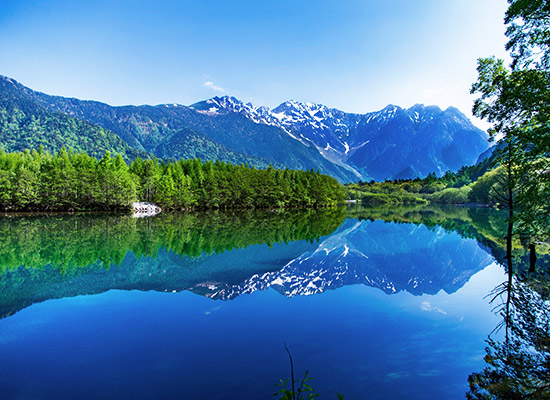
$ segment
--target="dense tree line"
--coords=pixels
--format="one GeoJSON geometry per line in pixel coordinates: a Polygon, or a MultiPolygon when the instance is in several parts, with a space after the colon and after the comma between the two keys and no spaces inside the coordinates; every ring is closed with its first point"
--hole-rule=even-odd
{"type": "Polygon", "coordinates": [[[447,171],[442,177],[437,177],[435,173],[430,173],[424,178],[387,180],[383,182],[377,182],[373,180],[369,182],[360,182],[346,185],[349,198],[362,201],[369,204],[426,204],[430,203],[447,204],[482,203],[490,204],[494,202],[489,193],[483,194],[478,181],[493,170],[495,157],[491,156],[472,166],[463,166],[457,172],[447,171]]]}
{"type": "Polygon", "coordinates": [[[68,151],[64,147],[54,155],[42,149],[12,153],[0,152],[0,209],[9,211],[22,210],[34,211],[39,210],[53,211],[68,210],[127,210],[133,201],[152,201],[167,209],[190,209],[301,207],[317,207],[337,204],[345,198],[344,189],[334,178],[312,171],[281,170],[272,168],[257,169],[244,165],[234,165],[217,161],[202,162],[198,159],[163,162],[156,159],[137,159],[128,166],[120,154],[113,156],[108,152],[99,160],[81,152],[68,151]]]}
{"type": "MultiPolygon", "coordinates": [[[[444,175],[438,178],[433,172],[424,178],[388,180],[381,182],[372,181],[346,185],[349,198],[359,200],[371,204],[425,204],[429,203],[442,204],[467,204],[472,203],[500,207],[507,207],[507,197],[502,194],[507,193],[508,189],[507,171],[500,158],[500,154],[503,149],[503,145],[497,145],[492,156],[487,158],[474,166],[463,167],[455,173],[449,171],[444,175]]],[[[548,190],[548,182],[540,178],[538,191],[548,190]]],[[[519,187],[514,187],[511,192],[514,197],[518,196],[519,187]]],[[[544,202],[544,197],[533,197],[533,201],[544,202]]]]}

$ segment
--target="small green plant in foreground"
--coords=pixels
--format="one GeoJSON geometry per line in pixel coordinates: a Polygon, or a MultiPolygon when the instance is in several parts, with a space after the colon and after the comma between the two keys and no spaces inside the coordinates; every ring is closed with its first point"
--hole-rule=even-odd
{"type": "MultiPolygon", "coordinates": [[[[292,356],[288,348],[285,343],[284,348],[288,354],[290,362],[291,375],[290,382],[288,378],[285,380],[281,379],[279,383],[275,386],[281,388],[273,396],[279,396],[277,400],[303,400],[305,399],[310,400],[320,396],[308,382],[314,378],[308,376],[310,371],[306,371],[302,379],[297,382],[295,382],[293,361],[292,356]],[[296,391],[296,384],[298,384],[298,388],[296,391]],[[288,388],[289,382],[290,384],[290,388],[288,388]]],[[[338,400],[344,400],[344,395],[336,392],[338,400]]]]}

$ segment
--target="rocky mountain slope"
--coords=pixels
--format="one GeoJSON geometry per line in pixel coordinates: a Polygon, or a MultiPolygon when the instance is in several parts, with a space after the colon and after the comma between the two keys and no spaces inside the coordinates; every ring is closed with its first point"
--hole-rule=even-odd
{"type": "Polygon", "coordinates": [[[207,115],[216,115],[232,113],[240,114],[257,123],[275,126],[285,130],[289,135],[306,144],[312,143],[326,159],[355,172],[356,176],[364,180],[368,179],[383,180],[389,178],[395,179],[400,178],[423,177],[432,172],[441,175],[448,170],[455,171],[464,165],[473,165],[480,155],[489,148],[487,135],[471,123],[466,116],[457,109],[451,107],[446,110],[442,110],[435,106],[426,106],[418,104],[408,109],[390,105],[379,111],[365,114],[356,114],[348,113],[319,104],[288,101],[271,110],[265,107],[256,107],[249,103],[246,104],[233,97],[216,97],[190,106],[198,111],[207,115]]]}
{"type": "Polygon", "coordinates": [[[219,160],[236,164],[244,163],[260,168],[265,168],[271,164],[275,167],[307,170],[312,168],[333,176],[342,181],[353,181],[353,174],[345,169],[336,165],[323,157],[314,146],[304,144],[291,137],[283,130],[278,127],[257,123],[237,113],[231,113],[215,116],[206,115],[186,106],[174,104],[151,106],[127,106],[115,107],[99,102],[52,96],[34,91],[17,83],[21,97],[52,112],[60,113],[96,125],[113,132],[129,145],[140,150],[148,152],[160,158],[167,159],[191,158],[196,157],[206,160],[219,160]]]}

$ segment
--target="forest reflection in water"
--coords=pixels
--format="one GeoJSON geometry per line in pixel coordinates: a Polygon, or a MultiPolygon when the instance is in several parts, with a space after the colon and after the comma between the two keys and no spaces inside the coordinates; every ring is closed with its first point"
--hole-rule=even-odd
{"type": "MultiPolygon", "coordinates": [[[[506,265],[505,216],[493,210],[482,208],[446,207],[363,208],[350,207],[313,210],[169,214],[143,219],[114,215],[4,216],[0,220],[0,286],[0,316],[4,320],[33,304],[53,299],[108,292],[113,289],[165,292],[188,291],[198,295],[221,300],[235,300],[244,294],[269,289],[288,297],[317,294],[359,284],[393,295],[407,292],[419,297],[421,310],[445,313],[435,300],[437,293],[455,294],[493,261],[506,265]]],[[[493,291],[494,306],[502,299],[505,329],[491,335],[488,343],[487,368],[472,374],[469,381],[471,398],[508,398],[495,394],[505,381],[516,387],[522,379],[524,388],[535,383],[543,394],[548,361],[548,249],[539,245],[536,271],[529,270],[529,256],[520,243],[514,243],[513,252],[515,264],[505,283],[493,291]]],[[[346,398],[359,398],[369,386],[373,399],[390,396],[390,379],[414,379],[403,372],[389,373],[381,380],[355,382],[356,389],[333,388],[346,393],[346,398]]],[[[410,390],[420,398],[463,398],[468,384],[464,375],[461,382],[447,383],[428,395],[429,387],[410,390]]],[[[309,347],[325,348],[327,343],[317,342],[297,324],[294,339],[305,349],[296,352],[298,357],[309,347]]],[[[359,358],[347,371],[341,371],[342,381],[349,380],[361,370],[372,368],[359,358]]],[[[399,313],[399,301],[386,301],[370,312],[399,313]]],[[[399,355],[397,359],[411,358],[402,368],[414,370],[413,363],[420,355],[409,349],[410,355],[399,355]]],[[[433,351],[449,347],[435,335],[430,341],[433,351]]],[[[297,302],[286,311],[308,321],[297,302]]],[[[320,381],[339,374],[334,368],[329,372],[318,371],[316,376],[320,381]]],[[[432,373],[418,372],[416,384],[422,386],[432,373]]],[[[332,310],[326,296],[316,301],[332,310]]],[[[449,357],[466,357],[468,353],[458,354],[449,349],[449,357]]],[[[360,305],[342,300],[351,310],[360,305]]],[[[472,299],[472,307],[479,307],[478,300],[472,299]]],[[[320,357],[310,363],[324,363],[320,357]]],[[[447,331],[450,337],[459,331],[447,331]]],[[[348,336],[353,337],[353,330],[347,330],[348,336]]],[[[321,312],[310,308],[312,315],[321,312]]],[[[275,302],[284,310],[283,303],[275,302]]]]}
{"type": "Polygon", "coordinates": [[[48,299],[104,292],[111,289],[173,291],[190,289],[201,293],[215,282],[223,282],[228,285],[238,283],[255,274],[278,269],[293,257],[297,257],[312,246],[320,237],[328,235],[342,224],[346,216],[346,210],[341,208],[328,208],[319,210],[240,212],[217,212],[178,214],[167,214],[141,219],[118,215],[55,215],[17,216],[0,218],[0,234],[4,239],[0,244],[0,316],[9,315],[35,302],[48,299]]]}

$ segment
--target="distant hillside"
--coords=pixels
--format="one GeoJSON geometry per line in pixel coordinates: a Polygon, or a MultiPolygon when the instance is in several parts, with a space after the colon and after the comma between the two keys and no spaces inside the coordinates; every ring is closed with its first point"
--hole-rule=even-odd
{"type": "Polygon", "coordinates": [[[150,156],[147,152],[128,145],[115,134],[103,128],[58,112],[49,111],[44,107],[28,98],[21,90],[21,86],[11,79],[0,77],[0,147],[9,152],[27,149],[37,149],[41,146],[48,151],[55,152],[64,146],[80,151],[85,151],[91,156],[99,158],[107,151],[120,154],[127,160],[133,159],[139,156],[144,157],[150,156]]]}
{"type": "Polygon", "coordinates": [[[396,107],[391,109],[392,117],[388,119],[373,119],[370,124],[358,124],[355,132],[355,147],[347,161],[376,180],[385,180],[389,176],[393,179],[423,177],[434,171],[439,177],[449,170],[455,172],[462,166],[475,164],[481,154],[489,148],[487,135],[482,131],[474,127],[471,123],[459,110],[452,108],[443,111],[436,106],[427,107],[417,105],[407,110],[396,107]],[[367,138],[368,144],[356,146],[367,138]]]}

